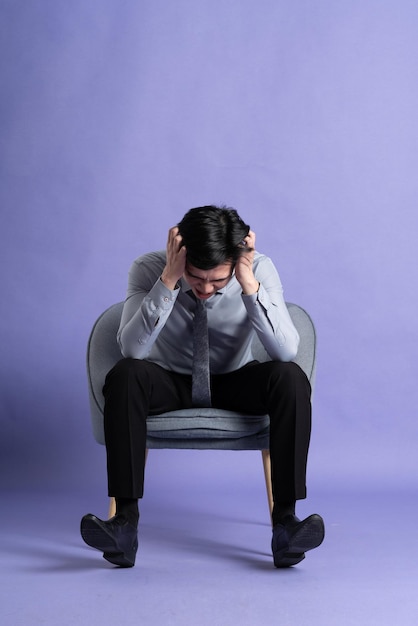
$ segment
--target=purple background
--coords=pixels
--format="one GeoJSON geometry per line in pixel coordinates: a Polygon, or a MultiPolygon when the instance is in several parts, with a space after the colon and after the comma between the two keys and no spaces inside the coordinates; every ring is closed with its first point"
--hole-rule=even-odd
{"type": "MultiPolygon", "coordinates": [[[[109,305],[124,298],[129,265],[138,254],[165,247],[166,232],[191,206],[222,202],[235,207],[257,233],[257,248],[275,259],[284,284],[286,300],[299,303],[311,313],[318,331],[318,372],[314,401],[315,421],[310,470],[313,480],[325,485],[415,485],[417,426],[417,298],[416,291],[418,78],[417,7],[416,0],[258,0],[42,1],[2,0],[0,4],[1,52],[1,347],[1,477],[5,488],[39,487],[51,489],[90,484],[104,488],[104,450],[93,441],[90,429],[85,370],[86,341],[95,318],[109,305]]],[[[178,452],[177,464],[187,463],[187,453],[178,452]]]]}

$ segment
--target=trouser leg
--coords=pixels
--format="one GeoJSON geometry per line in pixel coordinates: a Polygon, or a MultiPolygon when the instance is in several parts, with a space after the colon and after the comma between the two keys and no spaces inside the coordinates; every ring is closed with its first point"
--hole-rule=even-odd
{"type": "Polygon", "coordinates": [[[118,362],[107,375],[103,391],[105,399],[104,420],[109,495],[118,498],[141,498],[143,494],[146,442],[146,420],[148,415],[157,414],[176,409],[191,406],[191,388],[190,377],[175,374],[147,361],[127,358],[118,362]]]}
{"type": "MultiPolygon", "coordinates": [[[[253,414],[270,414],[270,446],[272,473],[273,499],[275,503],[287,503],[306,497],[306,467],[311,424],[310,384],[302,370],[294,363],[269,362],[252,364],[229,374],[212,377],[212,406],[253,414]]],[[[146,439],[146,419],[149,415],[191,406],[191,377],[174,374],[150,362],[133,359],[123,359],[108,374],[104,388],[105,402],[105,431],[108,471],[109,495],[121,498],[141,498],[143,493],[146,439]]]]}
{"type": "MultiPolygon", "coordinates": [[[[268,413],[270,417],[270,447],[273,497],[275,505],[282,503],[290,503],[306,497],[306,469],[311,427],[311,388],[308,379],[299,366],[294,363],[267,362],[251,364],[233,373],[213,378],[212,389],[212,401],[214,406],[254,414],[268,413]]],[[[273,520],[276,513],[273,509],[273,520]]]]}

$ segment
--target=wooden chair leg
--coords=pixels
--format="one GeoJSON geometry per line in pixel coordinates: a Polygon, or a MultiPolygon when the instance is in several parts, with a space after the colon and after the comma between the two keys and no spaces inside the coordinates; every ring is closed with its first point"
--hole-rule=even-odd
{"type": "Polygon", "coordinates": [[[116,502],[114,497],[110,497],[109,502],[108,518],[110,519],[112,517],[116,514],[116,502]]]}
{"type": "Polygon", "coordinates": [[[271,467],[270,450],[262,450],[262,457],[264,472],[266,488],[269,509],[270,515],[270,521],[272,521],[273,503],[272,485],[271,476],[271,467]]]}
{"type": "MultiPolygon", "coordinates": [[[[110,497],[109,502],[108,518],[110,519],[112,517],[116,514],[116,502],[114,497],[110,497]]],[[[148,453],[148,449],[146,449],[145,456],[145,462],[147,461],[148,453]]]]}

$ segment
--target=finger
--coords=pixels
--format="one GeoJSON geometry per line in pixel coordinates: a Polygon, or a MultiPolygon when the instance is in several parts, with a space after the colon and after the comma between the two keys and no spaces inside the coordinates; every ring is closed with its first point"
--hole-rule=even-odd
{"type": "Polygon", "coordinates": [[[255,242],[255,238],[256,238],[255,232],[250,230],[246,239],[247,239],[248,245],[252,245],[253,246],[255,242]]]}
{"type": "Polygon", "coordinates": [[[175,252],[178,252],[181,248],[183,244],[183,241],[181,235],[180,236],[178,227],[174,227],[170,229],[168,239],[167,245],[175,252]]]}
{"type": "Polygon", "coordinates": [[[175,246],[176,251],[178,252],[182,249],[183,245],[183,240],[180,234],[175,235],[175,236],[173,241],[175,246]]]}
{"type": "Polygon", "coordinates": [[[173,236],[173,231],[178,227],[173,227],[169,229],[167,236],[167,244],[170,244],[171,240],[172,241],[174,234],[173,236]]]}

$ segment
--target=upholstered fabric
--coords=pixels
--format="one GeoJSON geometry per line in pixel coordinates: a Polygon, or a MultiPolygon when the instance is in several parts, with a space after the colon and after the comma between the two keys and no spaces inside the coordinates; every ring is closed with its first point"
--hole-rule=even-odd
{"type": "MultiPolygon", "coordinates": [[[[158,416],[149,416],[147,421],[148,427],[147,444],[149,448],[187,448],[204,449],[259,450],[268,449],[269,445],[268,438],[269,420],[268,416],[253,416],[212,408],[195,408],[169,412],[158,416]]],[[[93,433],[96,441],[104,445],[103,415],[104,401],[102,390],[106,374],[122,356],[116,340],[116,335],[120,320],[123,302],[110,306],[97,320],[90,335],[87,353],[87,371],[93,433]]],[[[295,361],[304,370],[313,386],[315,374],[316,340],[314,325],[307,312],[296,304],[287,303],[288,310],[300,335],[300,347],[295,361]]],[[[254,341],[254,355],[260,362],[270,359],[257,338],[254,341]]]]}

